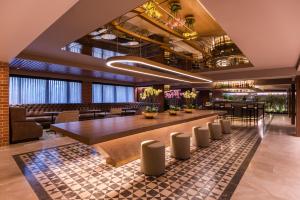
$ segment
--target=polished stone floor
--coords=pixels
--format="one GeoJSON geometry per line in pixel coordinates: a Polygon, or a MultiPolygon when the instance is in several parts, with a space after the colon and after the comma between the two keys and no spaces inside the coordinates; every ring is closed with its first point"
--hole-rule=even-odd
{"type": "Polygon", "coordinates": [[[284,116],[275,116],[272,121],[266,133],[264,124],[260,121],[258,127],[239,127],[233,135],[227,136],[221,141],[214,141],[209,149],[193,150],[192,158],[188,161],[176,162],[168,157],[168,166],[166,175],[156,179],[147,178],[140,174],[138,168],[139,161],[135,161],[124,167],[115,169],[101,165],[101,156],[88,147],[66,137],[60,137],[52,135],[48,136],[44,140],[0,148],[0,199],[54,199],[94,199],[113,198],[118,199],[122,198],[127,199],[133,198],[140,199],[152,196],[156,199],[201,199],[228,199],[235,188],[246,167],[260,135],[264,138],[232,198],[237,199],[299,199],[299,194],[297,188],[299,184],[299,161],[300,139],[290,135],[295,128],[288,126],[288,119],[284,116]],[[20,165],[26,175],[26,179],[20,170],[20,165]],[[105,189],[105,194],[96,192],[105,189]],[[222,169],[225,162],[227,170],[222,169]],[[83,189],[77,189],[84,184],[83,189]],[[88,170],[92,169],[94,175],[88,170]],[[109,181],[104,178],[111,177],[109,181]],[[18,166],[14,159],[18,162],[18,166]]]}
{"type": "Polygon", "coordinates": [[[300,138],[293,136],[295,133],[295,127],[290,125],[290,119],[284,115],[279,115],[274,117],[270,126],[269,127],[268,132],[263,139],[250,164],[235,192],[232,199],[239,200],[241,199],[246,200],[254,199],[259,200],[273,199],[300,200],[300,138]]]}

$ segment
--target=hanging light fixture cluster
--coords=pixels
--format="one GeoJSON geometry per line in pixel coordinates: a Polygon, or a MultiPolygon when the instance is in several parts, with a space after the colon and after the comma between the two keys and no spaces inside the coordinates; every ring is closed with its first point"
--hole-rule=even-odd
{"type": "Polygon", "coordinates": [[[153,18],[159,19],[159,17],[160,19],[162,15],[158,10],[154,2],[153,1],[149,1],[145,3],[145,5],[144,3],[142,7],[145,9],[145,13],[149,16],[153,18]]]}
{"type": "Polygon", "coordinates": [[[185,16],[185,24],[189,29],[193,30],[193,31],[188,31],[183,33],[183,37],[188,40],[196,39],[198,34],[196,31],[194,31],[194,25],[196,20],[195,19],[193,15],[189,15],[185,16]]]}

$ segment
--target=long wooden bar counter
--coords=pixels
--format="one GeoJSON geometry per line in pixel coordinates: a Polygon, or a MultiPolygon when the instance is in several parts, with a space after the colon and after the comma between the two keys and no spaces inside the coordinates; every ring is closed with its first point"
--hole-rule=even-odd
{"type": "Polygon", "coordinates": [[[191,134],[192,126],[197,126],[206,125],[206,123],[214,120],[219,114],[224,113],[221,111],[202,110],[191,113],[180,113],[176,116],[170,116],[167,112],[163,113],[159,113],[155,119],[145,119],[142,115],[108,118],[92,120],[55,124],[51,125],[51,130],[58,132],[89,145],[93,145],[106,159],[107,163],[117,166],[128,162],[138,158],[140,145],[142,141],[151,139],[163,141],[167,147],[169,144],[169,137],[170,133],[175,131],[188,133],[191,134]]]}

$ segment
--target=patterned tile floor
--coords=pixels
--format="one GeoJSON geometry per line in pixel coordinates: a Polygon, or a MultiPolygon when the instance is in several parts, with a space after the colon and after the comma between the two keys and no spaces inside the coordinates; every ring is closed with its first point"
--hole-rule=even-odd
{"type": "Polygon", "coordinates": [[[229,199],[240,180],[248,165],[260,142],[260,138],[256,127],[235,127],[233,134],[224,136],[222,140],[216,141],[212,141],[210,147],[201,149],[191,148],[191,159],[184,161],[177,161],[170,157],[168,147],[166,150],[167,165],[165,174],[159,177],[148,177],[143,175],[140,171],[140,160],[136,160],[121,167],[115,168],[105,164],[103,158],[92,147],[79,143],[75,143],[42,150],[15,155],[14,158],[28,181],[40,199],[154,199],[229,199]]]}

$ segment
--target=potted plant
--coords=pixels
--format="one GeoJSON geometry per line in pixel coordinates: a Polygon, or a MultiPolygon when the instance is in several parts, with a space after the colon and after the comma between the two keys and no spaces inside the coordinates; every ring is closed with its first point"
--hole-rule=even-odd
{"type": "Polygon", "coordinates": [[[186,90],[188,91],[185,91],[182,95],[185,101],[184,110],[187,113],[192,113],[194,108],[196,107],[193,105],[195,98],[196,100],[197,92],[186,90]]]}
{"type": "Polygon", "coordinates": [[[177,115],[177,113],[181,108],[179,106],[179,101],[181,97],[181,95],[180,90],[170,90],[165,92],[165,97],[168,102],[169,106],[169,110],[168,111],[170,115],[177,115]]]}
{"type": "Polygon", "coordinates": [[[158,108],[156,104],[157,102],[157,96],[163,91],[159,89],[155,89],[152,87],[148,87],[143,90],[143,91],[140,95],[140,99],[144,100],[149,103],[150,103],[150,106],[146,106],[146,108],[144,112],[141,114],[143,114],[145,118],[150,119],[154,118],[158,113],[158,108]]]}
{"type": "Polygon", "coordinates": [[[177,115],[177,112],[180,111],[181,108],[176,106],[172,106],[172,104],[169,108],[169,114],[172,115],[177,115]]]}

